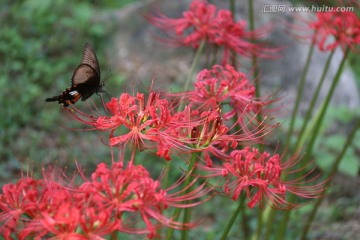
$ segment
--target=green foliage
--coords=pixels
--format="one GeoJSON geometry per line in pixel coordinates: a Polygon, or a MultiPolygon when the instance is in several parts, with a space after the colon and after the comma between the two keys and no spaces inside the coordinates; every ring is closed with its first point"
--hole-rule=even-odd
{"type": "Polygon", "coordinates": [[[119,8],[123,7],[128,4],[135,1],[136,0],[116,0],[118,1],[110,0],[94,0],[90,1],[94,6],[108,8],[119,8]]]}
{"type": "MultiPolygon", "coordinates": [[[[0,54],[1,58],[0,71],[1,105],[0,130],[0,176],[7,177],[3,174],[17,169],[21,165],[31,160],[38,161],[52,151],[43,146],[45,142],[48,147],[54,141],[64,138],[65,131],[61,131],[61,121],[64,115],[61,111],[61,107],[55,104],[45,103],[44,99],[58,94],[70,85],[71,78],[74,68],[79,64],[84,43],[88,41],[97,49],[103,49],[106,42],[106,34],[110,32],[112,26],[108,22],[104,23],[97,19],[101,13],[100,2],[97,7],[92,1],[68,1],[64,0],[44,1],[31,0],[15,1],[6,0],[0,2],[0,20],[1,24],[0,43],[0,54]]],[[[106,69],[107,65],[105,61],[104,52],[96,51],[102,69],[106,69]]],[[[116,80],[120,80],[120,76],[112,76],[116,80]]],[[[101,4],[104,8],[114,6],[101,4]]],[[[130,1],[120,1],[122,5],[130,1]]],[[[71,130],[65,133],[72,135],[71,130]]],[[[109,5],[113,1],[107,1],[109,5]]]]}
{"type": "MultiPolygon", "coordinates": [[[[329,107],[325,120],[321,126],[320,135],[315,144],[313,159],[321,170],[327,171],[331,168],[342,149],[347,139],[349,132],[352,127],[354,119],[359,116],[360,113],[346,107],[337,106],[329,107]]],[[[357,153],[360,149],[360,134],[357,134],[352,146],[348,149],[339,166],[338,171],[345,174],[356,177],[360,170],[360,163],[357,156],[357,153]]],[[[299,132],[303,122],[303,118],[296,118],[295,132],[299,132]]],[[[296,135],[293,135],[291,140],[293,144],[298,140],[296,135]]],[[[309,123],[311,128],[312,123],[309,123]]],[[[312,131],[308,129],[306,131],[312,131]]]]}
{"type": "MultiPolygon", "coordinates": [[[[334,163],[337,157],[341,151],[347,139],[348,132],[351,128],[352,120],[356,118],[359,113],[345,107],[333,107],[328,110],[327,120],[324,122],[322,134],[318,140],[316,144],[315,159],[319,167],[323,170],[329,170],[334,163]],[[339,133],[339,128],[343,131],[339,133]]],[[[360,149],[359,146],[356,146],[356,143],[360,142],[360,134],[357,134],[354,141],[355,145],[348,149],[339,166],[339,171],[345,174],[356,177],[359,172],[360,168],[360,163],[356,153],[357,149],[360,149]]]]}
{"type": "MultiPolygon", "coordinates": [[[[346,137],[341,135],[333,135],[322,139],[322,143],[320,145],[319,149],[316,154],[316,162],[321,169],[325,170],[329,170],[334,163],[337,156],[341,150],[346,141],[346,137]]],[[[360,168],[360,163],[352,148],[347,151],[347,152],[343,158],[339,166],[339,171],[346,174],[351,176],[356,177],[360,168]]]]}
{"type": "Polygon", "coordinates": [[[359,54],[350,53],[349,58],[349,63],[353,70],[356,76],[357,81],[357,85],[360,86],[360,68],[358,67],[360,64],[360,58],[359,54]]]}

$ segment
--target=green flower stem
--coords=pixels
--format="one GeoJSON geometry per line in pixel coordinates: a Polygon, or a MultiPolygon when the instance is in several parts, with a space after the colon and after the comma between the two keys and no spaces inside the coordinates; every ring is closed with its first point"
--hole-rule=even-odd
{"type": "Polygon", "coordinates": [[[228,237],[227,236],[237,217],[243,208],[244,203],[245,199],[245,195],[243,193],[241,197],[240,195],[240,199],[239,204],[237,208],[234,212],[227,225],[220,239],[220,240],[224,240],[228,237]]]}
{"type": "MultiPolygon", "coordinates": [[[[346,61],[347,57],[349,53],[349,48],[347,48],[344,53],[343,58],[339,66],[328,93],[323,103],[321,108],[319,110],[319,114],[314,125],[314,128],[308,133],[311,133],[310,140],[307,146],[306,152],[304,157],[300,164],[299,168],[303,168],[305,166],[312,154],[313,149],[314,145],[319,133],[320,127],[322,123],[327,109],[329,105],[331,99],[338,83],[346,61]]],[[[290,218],[291,211],[287,211],[285,214],[283,219],[278,229],[277,234],[276,240],[280,240],[284,239],[285,231],[290,218]]],[[[294,200],[294,195],[291,195],[289,200],[291,201],[294,200]]],[[[299,172],[300,175],[303,172],[299,172]]]]}
{"type": "MultiPolygon", "coordinates": [[[[186,173],[186,178],[184,182],[184,186],[186,187],[193,181],[194,177],[193,178],[193,173],[195,169],[195,165],[196,161],[201,153],[199,152],[193,152],[191,156],[187,175],[186,173]]],[[[177,221],[180,215],[182,209],[177,207],[174,211],[172,218],[175,221],[177,221]]],[[[165,239],[169,240],[173,239],[174,228],[169,228],[167,232],[167,235],[165,239]]],[[[186,208],[185,211],[183,219],[184,223],[186,223],[190,221],[191,216],[191,212],[186,212],[186,208]]],[[[188,231],[183,229],[182,234],[182,240],[184,236],[185,238],[186,239],[187,239],[188,231]]],[[[193,187],[189,187],[185,192],[185,196],[186,194],[192,191],[193,187]]]]}
{"type": "MultiPolygon", "coordinates": [[[[343,158],[347,150],[351,145],[354,138],[358,129],[360,128],[360,118],[359,116],[356,123],[346,141],[342,149],[342,150],[337,157],[334,164],[333,164],[331,169],[327,176],[327,181],[324,186],[324,194],[332,182],[332,178],[337,171],[341,161],[343,158]]],[[[318,198],[309,216],[307,221],[305,221],[305,225],[303,231],[302,230],[301,240],[306,240],[307,234],[321,203],[322,203],[323,198],[318,198]]]]}
{"type": "MultiPolygon", "coordinates": [[[[187,76],[184,87],[184,91],[187,91],[188,89],[194,74],[195,70],[198,65],[201,54],[202,53],[205,46],[206,40],[202,40],[195,54],[195,56],[191,66],[189,74],[187,76]]],[[[196,161],[197,156],[198,158],[198,153],[193,153],[191,158],[187,177],[184,183],[185,187],[186,186],[190,183],[192,179],[191,175],[196,161]]],[[[173,218],[176,222],[181,212],[181,208],[176,208],[173,214],[173,218]]],[[[172,238],[174,230],[173,228],[169,228],[167,232],[166,240],[167,239],[169,240],[174,238],[172,238]]],[[[185,217],[188,218],[191,216],[191,212],[186,210],[184,216],[184,221],[188,221],[185,217]]],[[[187,230],[184,230],[182,235],[184,236],[187,235],[187,230]]],[[[182,102],[179,106],[179,110],[183,108],[183,105],[182,102]]],[[[187,194],[193,188],[189,188],[186,192],[187,194]]]]}
{"type": "Polygon", "coordinates": [[[259,239],[259,240],[261,239],[261,235],[263,226],[263,212],[261,208],[259,207],[257,210],[257,229],[256,234],[254,238],[255,239],[259,239]]]}
{"type": "Polygon", "coordinates": [[[206,41],[205,39],[201,41],[200,45],[197,50],[193,61],[191,66],[189,74],[187,76],[184,87],[184,91],[187,91],[189,87],[190,83],[193,78],[194,73],[196,68],[198,65],[201,54],[203,51],[206,41]]]}
{"type": "Polygon", "coordinates": [[[334,54],[335,53],[335,49],[330,53],[329,57],[328,57],[324,68],[319,82],[315,92],[313,96],[309,105],[309,107],[306,114],[300,131],[298,132],[300,133],[298,137],[298,139],[294,147],[295,151],[299,149],[300,143],[304,141],[303,140],[302,136],[304,135],[306,127],[308,126],[307,124],[309,121],[312,115],[313,110],[315,106],[317,100],[324,81],[334,54]]]}
{"type": "Polygon", "coordinates": [[[231,11],[233,18],[234,21],[235,19],[235,0],[230,0],[230,5],[229,10],[231,11]]]}
{"type": "Polygon", "coordinates": [[[172,167],[171,161],[166,161],[165,166],[166,171],[165,171],[162,183],[162,185],[165,189],[166,188],[170,186],[169,181],[169,177],[170,171],[171,165],[172,167]]]}
{"type": "MultiPolygon", "coordinates": [[[[185,180],[184,185],[186,188],[194,179],[193,173],[195,170],[195,164],[201,152],[195,152],[193,153],[192,153],[190,161],[189,166],[187,177],[185,180]]],[[[183,224],[189,223],[191,219],[191,212],[192,208],[185,208],[184,211],[183,220],[183,224]]],[[[187,240],[189,237],[188,233],[188,229],[184,229],[182,232],[181,240],[187,240]]],[[[194,189],[194,188],[193,184],[191,187],[188,187],[185,193],[185,195],[190,192],[194,189]]]]}
{"type": "Polygon", "coordinates": [[[279,228],[277,228],[277,235],[275,239],[280,240],[284,240],[285,232],[289,219],[290,221],[290,216],[291,210],[286,211],[281,222],[279,228]]]}
{"type": "MultiPolygon", "coordinates": [[[[238,57],[238,55],[236,51],[232,49],[231,52],[231,57],[230,61],[233,67],[234,65],[235,69],[238,64],[237,55],[238,57]]],[[[232,14],[233,21],[236,22],[235,15],[236,6],[235,5],[235,0],[230,0],[230,4],[229,9],[232,14]]]]}
{"type": "MultiPolygon", "coordinates": [[[[259,72],[260,72],[258,64],[258,59],[257,55],[253,52],[252,57],[253,78],[255,81],[255,97],[260,100],[261,94],[260,81],[259,76],[259,72]]],[[[254,11],[254,7],[253,2],[254,1],[250,0],[248,1],[249,11],[249,23],[250,31],[254,31],[255,30],[254,11]]],[[[257,230],[256,234],[257,238],[259,238],[261,234],[262,228],[262,211],[259,210],[258,214],[257,215],[257,230]]],[[[262,122],[262,112],[260,109],[259,111],[256,117],[257,117],[258,122],[262,122]]],[[[259,143],[258,147],[260,151],[262,151],[264,147],[264,145],[259,143]]],[[[252,40],[254,43],[254,38],[252,40]]]]}
{"type": "MultiPolygon", "coordinates": [[[[249,221],[247,220],[248,218],[247,214],[245,210],[246,207],[245,202],[246,201],[242,201],[242,209],[240,210],[241,212],[241,226],[243,234],[245,239],[249,239],[250,233],[249,221]]],[[[236,123],[238,120],[236,116],[235,115],[232,119],[233,125],[235,126],[233,130],[234,132],[238,132],[241,131],[241,127],[237,124],[236,123]]]]}
{"type": "MultiPolygon", "coordinates": [[[[175,208],[175,210],[174,210],[172,219],[175,221],[177,221],[181,212],[181,208],[175,208]]],[[[173,238],[174,228],[168,228],[167,234],[165,239],[168,240],[174,239],[173,238]]]]}
{"type": "Polygon", "coordinates": [[[261,215],[261,225],[258,222],[258,226],[260,225],[260,231],[257,231],[251,238],[251,240],[257,240],[255,239],[262,240],[265,238],[262,235],[263,231],[261,230],[263,230],[264,220],[269,224],[269,220],[272,216],[271,215],[273,209],[271,209],[268,205],[267,208],[263,209],[259,207],[258,206],[257,212],[258,210],[258,215],[261,215]]]}
{"type": "MultiPolygon", "coordinates": [[[[232,66],[236,68],[237,64],[238,66],[238,61],[237,56],[238,56],[237,52],[233,49],[231,51],[231,62],[232,66]]],[[[229,9],[231,11],[232,15],[233,21],[236,22],[235,15],[236,6],[235,5],[235,0],[230,0],[230,4],[229,9]]]]}
{"type": "MultiPolygon", "coordinates": [[[[258,60],[257,55],[254,53],[252,56],[252,61],[253,75],[253,79],[256,80],[255,83],[255,94],[256,98],[259,98],[261,95],[259,80],[258,78],[260,70],[259,72],[258,60]]],[[[254,15],[254,11],[253,0],[248,0],[249,12],[249,25],[250,31],[254,31],[255,27],[254,15]]],[[[261,114],[257,115],[260,116],[260,121],[261,119],[261,114]]],[[[254,41],[254,39],[251,40],[254,41]]]]}
{"type": "MultiPolygon", "coordinates": [[[[201,54],[202,53],[205,46],[206,40],[207,39],[205,39],[201,41],[200,45],[197,50],[188,75],[187,76],[184,87],[184,91],[187,91],[188,89],[194,74],[195,70],[198,65],[201,54]]],[[[194,169],[193,170],[196,160],[197,156],[198,158],[198,153],[193,153],[190,162],[189,168],[188,170],[189,172],[186,179],[184,183],[186,187],[189,183],[190,183],[192,179],[191,174],[194,169]]],[[[179,208],[174,209],[173,218],[176,221],[178,218],[181,211],[181,209],[179,208]]],[[[172,239],[173,234],[174,230],[173,228],[169,228],[166,239],[172,239]]],[[[185,218],[190,218],[191,214],[190,210],[186,210],[184,215],[184,221],[188,221],[185,218]]],[[[182,233],[182,237],[186,239],[185,235],[187,235],[188,230],[184,230],[182,233]]],[[[192,190],[192,186],[185,192],[187,193],[192,190]]],[[[180,111],[183,107],[182,103],[179,106],[180,111]]]]}
{"type": "Polygon", "coordinates": [[[305,66],[300,79],[299,85],[295,102],[293,110],[291,116],[290,123],[286,139],[286,144],[291,145],[290,143],[290,139],[292,135],[295,123],[296,115],[298,111],[300,103],[302,97],[307,75],[309,68],[311,60],[313,54],[314,46],[313,41],[312,44],[310,46],[306,61],[305,66]]]}
{"type": "MultiPolygon", "coordinates": [[[[248,218],[246,211],[246,206],[245,201],[242,201],[242,209],[240,210],[241,212],[241,227],[244,235],[244,239],[249,239],[250,233],[250,228],[248,218]]],[[[243,196],[244,198],[246,197],[244,196],[243,196]]]]}
{"type": "Polygon", "coordinates": [[[216,64],[216,60],[218,56],[219,48],[219,46],[214,46],[214,51],[212,55],[212,60],[211,60],[209,65],[208,62],[206,66],[209,68],[210,68],[214,65],[216,64]]]}
{"type": "MultiPolygon", "coordinates": [[[[165,188],[169,187],[170,183],[169,185],[170,180],[169,177],[171,165],[171,161],[166,161],[165,165],[165,169],[166,169],[164,173],[164,177],[162,179],[162,187],[165,188]]],[[[161,236],[162,236],[161,232],[165,231],[163,230],[165,229],[161,228],[158,231],[158,235],[161,236]]]]}
{"type": "Polygon", "coordinates": [[[277,213],[278,212],[274,209],[270,209],[269,205],[267,208],[268,208],[270,212],[268,216],[265,221],[266,221],[267,225],[266,226],[266,231],[265,235],[264,240],[269,240],[270,238],[273,227],[274,220],[277,213]]]}
{"type": "MultiPolygon", "coordinates": [[[[186,78],[184,86],[184,90],[182,91],[186,92],[187,91],[192,80],[194,75],[195,70],[198,65],[201,54],[202,53],[205,46],[206,41],[205,39],[201,41],[200,45],[197,50],[195,54],[194,59],[191,66],[190,70],[186,78]]],[[[178,105],[178,110],[182,110],[184,106],[183,102],[182,104],[181,102],[179,106],[178,105]]]]}
{"type": "Polygon", "coordinates": [[[114,233],[113,231],[110,237],[110,240],[117,240],[118,238],[118,231],[114,231],[114,233]]]}
{"type": "Polygon", "coordinates": [[[324,104],[320,110],[320,114],[318,118],[313,131],[312,132],[312,136],[307,148],[307,150],[304,159],[305,164],[312,154],[313,148],[315,144],[316,139],[317,139],[320,128],[329,105],[334,92],[338,83],[340,79],[341,74],[343,71],[345,64],[347,58],[349,54],[349,49],[348,47],[345,51],[343,58],[337,71],[329,91],[324,102],[324,104]]]}
{"type": "MultiPolygon", "coordinates": [[[[190,222],[191,218],[191,208],[186,208],[185,210],[184,208],[183,222],[184,224],[190,222]]],[[[189,239],[189,233],[188,235],[189,230],[188,229],[184,229],[183,231],[182,229],[181,240],[185,240],[189,239]]]]}

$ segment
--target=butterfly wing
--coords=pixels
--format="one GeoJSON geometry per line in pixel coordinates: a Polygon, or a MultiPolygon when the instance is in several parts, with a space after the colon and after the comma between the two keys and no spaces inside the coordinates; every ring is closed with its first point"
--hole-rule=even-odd
{"type": "Polygon", "coordinates": [[[73,84],[72,87],[75,90],[81,95],[81,100],[84,101],[89,98],[92,94],[98,91],[100,87],[100,79],[94,68],[86,64],[80,64],[75,70],[72,79],[73,84]]]}
{"type": "MultiPolygon", "coordinates": [[[[93,48],[92,47],[89,43],[86,43],[84,47],[82,60],[81,64],[84,64],[89,66],[95,71],[100,81],[100,70],[98,61],[95,53],[93,48]]],[[[73,82],[71,83],[76,84],[78,83],[73,81],[73,82]]]]}
{"type": "Polygon", "coordinates": [[[100,70],[98,61],[95,53],[92,47],[89,43],[86,43],[84,47],[82,61],[80,65],[76,68],[73,74],[71,83],[72,83],[71,87],[67,88],[62,94],[47,99],[44,101],[50,102],[57,101],[65,107],[75,103],[80,99],[84,101],[90,97],[93,93],[101,91],[100,76],[100,70]]]}
{"type": "Polygon", "coordinates": [[[81,100],[84,101],[90,97],[93,93],[99,91],[100,87],[101,89],[100,82],[100,70],[98,61],[95,53],[92,47],[89,43],[86,43],[84,47],[83,55],[81,64],[75,69],[72,79],[72,87],[78,91],[81,96],[81,100]]]}

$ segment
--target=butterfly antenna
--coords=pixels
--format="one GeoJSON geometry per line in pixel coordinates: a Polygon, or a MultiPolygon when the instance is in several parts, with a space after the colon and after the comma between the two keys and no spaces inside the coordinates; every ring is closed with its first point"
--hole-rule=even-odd
{"type": "Polygon", "coordinates": [[[112,74],[111,70],[112,72],[111,68],[110,68],[107,75],[102,82],[103,85],[105,85],[105,81],[107,81],[111,76],[112,78],[112,74]]]}
{"type": "Polygon", "coordinates": [[[111,95],[112,96],[110,91],[105,85],[104,88],[102,92],[104,92],[106,96],[110,99],[111,99],[111,95]]]}
{"type": "Polygon", "coordinates": [[[102,89],[103,91],[101,92],[105,92],[107,96],[107,98],[108,96],[110,100],[111,98],[111,94],[110,90],[106,87],[105,82],[110,78],[113,76],[112,73],[112,69],[110,68],[107,75],[102,82],[103,89],[102,89]]]}

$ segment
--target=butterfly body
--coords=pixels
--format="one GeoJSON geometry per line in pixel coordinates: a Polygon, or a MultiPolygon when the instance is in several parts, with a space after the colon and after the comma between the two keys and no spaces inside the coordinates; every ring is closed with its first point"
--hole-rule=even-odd
{"type": "Polygon", "coordinates": [[[79,100],[85,101],[95,93],[98,93],[102,91],[103,84],[100,81],[100,70],[98,61],[94,51],[90,44],[86,42],[84,49],[82,60],[81,64],[75,69],[71,81],[72,85],[65,90],[60,95],[48,98],[44,101],[50,102],[59,101],[57,102],[65,107],[75,103],[79,100]]]}

